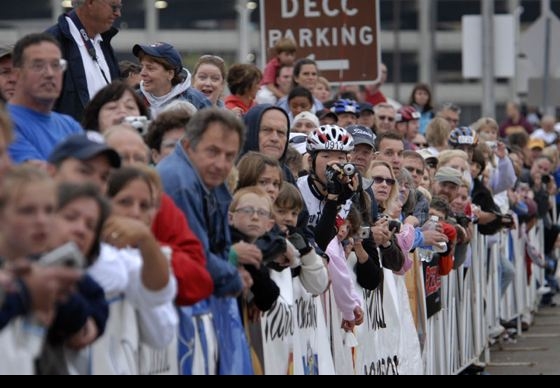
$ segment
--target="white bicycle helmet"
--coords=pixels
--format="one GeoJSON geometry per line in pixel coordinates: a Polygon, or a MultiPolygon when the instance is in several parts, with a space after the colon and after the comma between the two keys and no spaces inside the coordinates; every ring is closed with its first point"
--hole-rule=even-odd
{"type": "Polygon", "coordinates": [[[316,129],[308,136],[307,143],[307,151],[310,153],[315,153],[325,151],[339,151],[348,153],[353,151],[355,146],[353,138],[347,130],[336,125],[325,125],[316,129]]]}

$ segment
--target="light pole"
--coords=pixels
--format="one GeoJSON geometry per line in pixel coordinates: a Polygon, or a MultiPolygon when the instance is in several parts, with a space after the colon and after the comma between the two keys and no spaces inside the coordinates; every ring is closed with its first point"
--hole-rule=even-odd
{"type": "Polygon", "coordinates": [[[542,16],[544,16],[546,21],[545,28],[545,36],[544,59],[543,86],[543,107],[545,115],[555,115],[555,108],[551,102],[550,90],[551,68],[550,59],[551,61],[551,39],[552,41],[551,31],[552,17],[551,4],[550,0],[542,0],[542,16]]]}
{"type": "Polygon", "coordinates": [[[250,16],[252,12],[256,9],[258,5],[255,1],[247,0],[237,0],[236,9],[238,16],[239,49],[238,62],[241,63],[245,63],[250,62],[249,58],[250,52],[250,16]]]}
{"type": "Polygon", "coordinates": [[[494,0],[482,0],[482,21],[483,53],[482,57],[483,83],[483,90],[482,113],[483,117],[496,117],[495,88],[495,63],[494,59],[495,53],[494,24],[494,19],[495,9],[494,0]]]}

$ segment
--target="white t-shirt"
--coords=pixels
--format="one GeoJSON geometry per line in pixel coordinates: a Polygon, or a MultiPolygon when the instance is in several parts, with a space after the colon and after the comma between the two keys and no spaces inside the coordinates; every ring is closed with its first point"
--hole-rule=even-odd
{"type": "MultiPolygon", "coordinates": [[[[308,225],[313,228],[316,227],[322,215],[323,210],[326,203],[315,196],[309,184],[309,175],[301,178],[297,181],[297,185],[307,207],[309,214],[309,221],[308,225]]],[[[338,214],[344,219],[346,219],[352,206],[352,201],[348,200],[345,205],[340,208],[338,214]]]]}
{"type": "Polygon", "coordinates": [[[107,81],[112,82],[110,71],[102,50],[100,44],[103,40],[100,34],[96,35],[91,41],[96,51],[97,57],[97,61],[94,61],[90,55],[87,49],[83,39],[78,29],[72,20],[68,17],[66,17],[73,38],[77,44],[79,49],[84,67],[90,99],[93,99],[98,92],[108,84],[107,81]],[[107,79],[106,81],[101,71],[102,69],[107,79]]]}

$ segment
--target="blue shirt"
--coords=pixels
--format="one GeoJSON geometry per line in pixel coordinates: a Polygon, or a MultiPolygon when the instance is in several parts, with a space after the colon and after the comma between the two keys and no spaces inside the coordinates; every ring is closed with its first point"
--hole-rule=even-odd
{"type": "Polygon", "coordinates": [[[32,160],[46,161],[56,146],[61,142],[71,135],[84,132],[81,125],[71,117],[53,112],[48,115],[31,110],[22,106],[8,104],[7,108],[14,125],[14,140],[9,149],[9,153],[11,158],[14,163],[19,164],[32,160]]]}

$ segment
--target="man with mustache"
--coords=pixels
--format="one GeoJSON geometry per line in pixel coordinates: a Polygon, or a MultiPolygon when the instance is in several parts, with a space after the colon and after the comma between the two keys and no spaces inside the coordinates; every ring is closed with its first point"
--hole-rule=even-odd
{"type": "Polygon", "coordinates": [[[9,149],[9,153],[14,163],[19,164],[29,162],[41,166],[46,165],[46,161],[56,145],[70,135],[83,132],[80,124],[68,116],[53,112],[53,108],[62,88],[62,79],[68,63],[63,59],[59,44],[53,37],[47,34],[29,34],[16,43],[13,52],[13,63],[16,82],[16,90],[7,107],[14,126],[14,140],[9,149]]]}

